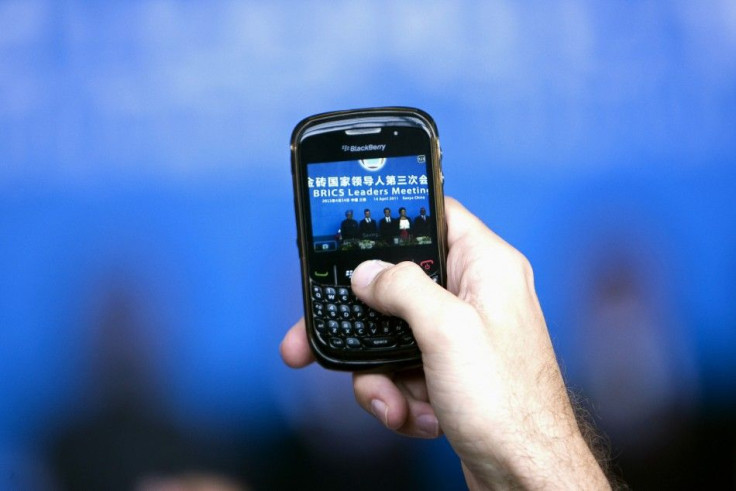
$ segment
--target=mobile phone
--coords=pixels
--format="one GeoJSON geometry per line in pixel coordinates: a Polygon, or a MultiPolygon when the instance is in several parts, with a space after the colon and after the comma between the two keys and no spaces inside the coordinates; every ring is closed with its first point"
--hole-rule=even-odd
{"type": "Polygon", "coordinates": [[[421,356],[410,328],[404,320],[384,315],[370,308],[353,295],[350,285],[353,270],[364,260],[379,259],[393,263],[413,260],[435,281],[445,287],[447,247],[440,143],[436,125],[428,114],[418,109],[402,107],[385,107],[323,113],[303,119],[294,129],[291,140],[291,159],[306,328],[310,346],[319,363],[328,368],[343,370],[395,369],[421,364],[421,356]]]}
{"type": "Polygon", "coordinates": [[[410,328],[404,320],[384,315],[370,308],[353,295],[350,284],[353,270],[364,260],[379,259],[393,263],[413,260],[436,282],[445,286],[447,248],[440,144],[436,125],[428,114],[418,109],[402,107],[386,107],[321,113],[304,119],[294,129],[291,140],[291,159],[306,328],[310,345],[317,360],[327,368],[344,370],[393,369],[421,364],[421,356],[410,328]]]}

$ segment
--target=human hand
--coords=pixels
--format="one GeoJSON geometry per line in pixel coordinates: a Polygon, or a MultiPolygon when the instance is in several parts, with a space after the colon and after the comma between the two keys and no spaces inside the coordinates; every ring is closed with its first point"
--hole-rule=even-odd
{"type": "MultiPolygon", "coordinates": [[[[580,433],[554,353],[534,287],[532,269],[524,256],[497,236],[456,201],[448,198],[446,204],[448,231],[447,290],[433,283],[419,267],[409,262],[394,265],[378,261],[367,261],[354,270],[352,281],[353,292],[368,305],[380,311],[403,318],[409,323],[422,353],[423,369],[386,374],[354,374],[354,388],[357,402],[390,429],[410,436],[437,437],[443,430],[462,462],[468,484],[473,488],[505,486],[542,487],[608,487],[607,481],[580,433]]],[[[288,332],[281,345],[281,355],[287,364],[297,368],[313,361],[301,320],[288,332]]]]}

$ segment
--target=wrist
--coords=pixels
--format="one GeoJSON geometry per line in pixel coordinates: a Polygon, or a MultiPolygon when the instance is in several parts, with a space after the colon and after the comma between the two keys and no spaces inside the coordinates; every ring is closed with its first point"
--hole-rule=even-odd
{"type": "MultiPolygon", "coordinates": [[[[482,445],[486,450],[475,453],[471,458],[463,459],[463,467],[470,489],[508,489],[513,488],[536,489],[610,489],[609,482],[579,430],[575,426],[574,433],[550,434],[513,435],[504,443],[491,446],[482,445]],[[494,447],[504,449],[502,454],[492,451],[494,447]]],[[[480,450],[481,444],[475,449],[480,450]]]]}

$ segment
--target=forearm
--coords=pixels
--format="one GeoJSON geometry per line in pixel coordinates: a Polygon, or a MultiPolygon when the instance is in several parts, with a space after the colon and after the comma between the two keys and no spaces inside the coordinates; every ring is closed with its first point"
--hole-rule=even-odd
{"type": "Polygon", "coordinates": [[[506,448],[503,456],[490,454],[486,460],[474,459],[463,462],[463,468],[469,488],[473,490],[500,489],[610,489],[610,483],[580,433],[575,437],[532,443],[517,443],[514,448],[506,448]]]}

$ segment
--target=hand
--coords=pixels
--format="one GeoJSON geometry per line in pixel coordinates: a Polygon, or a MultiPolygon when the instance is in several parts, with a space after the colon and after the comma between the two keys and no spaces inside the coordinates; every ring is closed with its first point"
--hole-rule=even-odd
{"type": "MultiPolygon", "coordinates": [[[[443,430],[462,462],[468,485],[473,488],[505,486],[542,487],[608,487],[607,481],[580,434],[534,289],[532,270],[526,258],[496,235],[457,202],[446,199],[449,250],[447,291],[434,283],[417,265],[407,262],[394,265],[378,261],[367,261],[355,269],[351,283],[356,296],[379,311],[403,318],[409,323],[422,353],[423,369],[391,374],[354,374],[354,388],[357,402],[390,429],[412,436],[437,437],[443,430]]],[[[312,361],[302,320],[287,333],[281,345],[282,358],[292,367],[301,367],[312,361]]]]}

